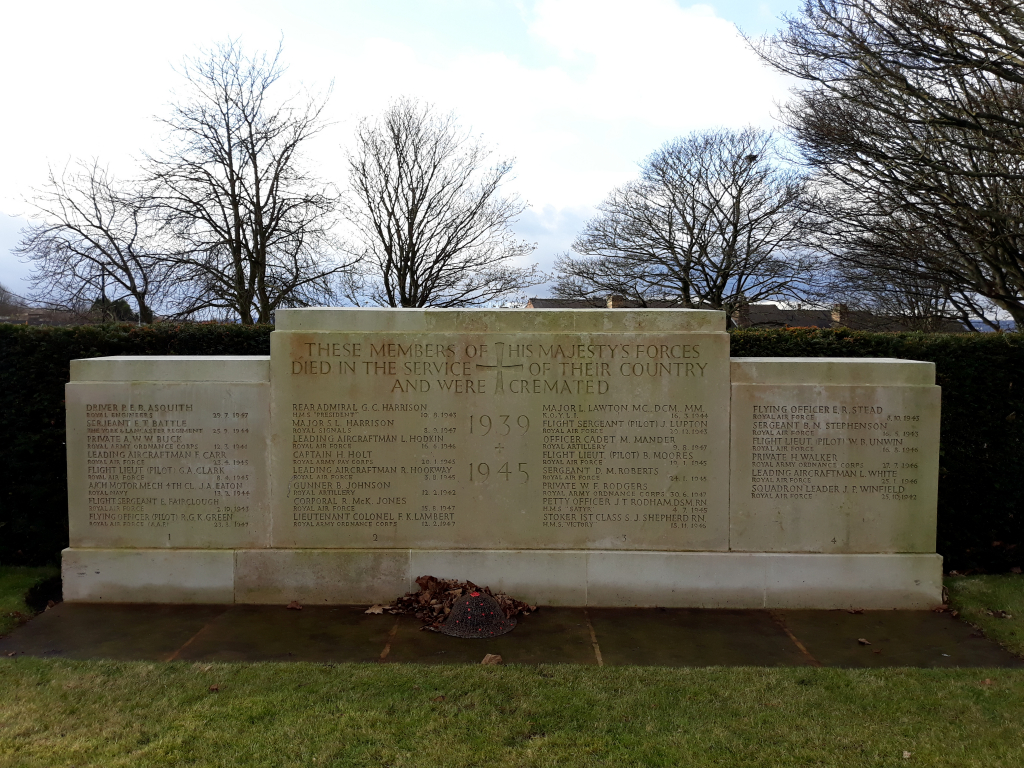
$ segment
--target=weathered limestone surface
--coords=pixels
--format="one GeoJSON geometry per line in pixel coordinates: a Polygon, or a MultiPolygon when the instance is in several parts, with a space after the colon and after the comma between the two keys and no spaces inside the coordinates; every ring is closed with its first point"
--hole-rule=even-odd
{"type": "Polygon", "coordinates": [[[731,510],[731,546],[732,551],[848,553],[926,553],[935,551],[940,392],[934,384],[934,364],[899,360],[732,359],[731,510]]]}
{"type": "Polygon", "coordinates": [[[70,546],[62,558],[68,600],[138,602],[381,603],[413,588],[420,574],[473,580],[541,604],[758,608],[928,608],[941,598],[941,558],[934,553],[940,397],[932,364],[898,360],[729,358],[723,313],[707,311],[305,310],[280,310],[270,358],[108,358],[74,361],[67,393],[70,546]]]}
{"type": "Polygon", "coordinates": [[[63,599],[72,602],[170,603],[197,603],[220,604],[234,602],[234,551],[227,549],[195,549],[185,550],[68,548],[62,554],[63,599]]]}
{"type": "Polygon", "coordinates": [[[286,311],[272,337],[274,520],[274,547],[571,549],[724,550],[728,547],[728,456],[726,440],[709,438],[727,433],[729,359],[722,312],[680,310],[651,312],[364,311],[342,310],[286,311]],[[336,330],[354,325],[378,330],[359,332],[336,330]]]}
{"type": "Polygon", "coordinates": [[[532,603],[574,606],[760,608],[814,608],[923,609],[933,607],[941,589],[941,558],[934,554],[823,555],[779,553],[511,550],[374,550],[334,549],[182,550],[70,549],[63,554],[64,598],[73,601],[286,604],[294,599],[308,605],[387,602],[415,587],[414,579],[423,574],[472,580],[506,591],[532,603]]]}
{"type": "Polygon", "coordinates": [[[72,380],[66,387],[70,542],[73,547],[210,548],[256,547],[269,545],[269,358],[122,357],[72,361],[72,380]]]}

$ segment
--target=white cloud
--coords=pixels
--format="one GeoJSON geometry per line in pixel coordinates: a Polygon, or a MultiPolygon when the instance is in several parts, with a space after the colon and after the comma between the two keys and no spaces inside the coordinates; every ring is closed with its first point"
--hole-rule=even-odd
{"type": "MultiPolygon", "coordinates": [[[[336,124],[311,146],[311,159],[325,177],[344,182],[343,150],[358,117],[376,112],[397,95],[419,96],[457,115],[503,154],[517,157],[515,190],[534,207],[519,225],[524,235],[543,244],[536,255],[546,267],[554,254],[568,248],[577,229],[611,188],[635,175],[637,162],[666,140],[694,129],[721,125],[770,124],[773,101],[784,96],[784,82],[761,66],[732,26],[706,5],[684,7],[670,0],[539,0],[510,15],[508,9],[440,0],[368,4],[354,0],[293,5],[277,0],[215,3],[181,0],[173,7],[131,3],[23,3],[6,10],[0,36],[0,66],[9,75],[0,88],[6,119],[0,126],[4,173],[0,178],[0,210],[12,215],[26,212],[22,198],[45,177],[47,164],[62,165],[70,158],[99,156],[124,173],[141,148],[154,148],[161,132],[151,116],[164,112],[177,77],[170,67],[184,56],[232,36],[241,36],[248,49],[273,48],[283,33],[289,81],[323,87],[336,80],[330,111],[336,124]],[[453,35],[451,25],[463,23],[472,10],[476,27],[453,35]]],[[[0,282],[10,278],[0,263],[0,282]]]]}

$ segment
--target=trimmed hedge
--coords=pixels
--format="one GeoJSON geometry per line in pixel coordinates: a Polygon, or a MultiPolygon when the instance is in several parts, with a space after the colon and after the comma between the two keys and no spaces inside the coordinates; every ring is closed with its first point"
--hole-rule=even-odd
{"type": "Polygon", "coordinates": [[[0,463],[5,469],[6,481],[0,489],[0,564],[47,564],[59,561],[59,552],[68,544],[64,395],[71,359],[116,355],[269,355],[269,336],[273,326],[254,326],[197,324],[136,326],[122,325],[102,325],[67,327],[47,327],[0,324],[0,393],[4,393],[0,414],[0,463]]]}
{"type": "Polygon", "coordinates": [[[1024,525],[1024,346],[1024,335],[1018,333],[965,335],[854,332],[849,330],[789,329],[765,331],[733,331],[730,355],[740,357],[886,357],[935,362],[937,384],[942,387],[942,396],[937,551],[945,557],[944,569],[1002,571],[1024,564],[1024,525]]]}
{"type": "MultiPolygon", "coordinates": [[[[1024,334],[942,335],[853,332],[845,330],[787,329],[766,331],[733,331],[731,355],[747,357],[891,357],[935,362],[942,393],[942,439],[940,457],[938,551],[945,556],[946,569],[1000,571],[1023,565],[1024,469],[1024,334]]],[[[58,328],[0,325],[0,390],[6,399],[0,411],[0,457],[8,478],[0,495],[0,564],[38,564],[55,562],[68,541],[63,391],[71,359],[115,355],[166,355],[269,354],[269,326],[205,325],[160,325],[138,327],[117,325],[58,328]]]]}

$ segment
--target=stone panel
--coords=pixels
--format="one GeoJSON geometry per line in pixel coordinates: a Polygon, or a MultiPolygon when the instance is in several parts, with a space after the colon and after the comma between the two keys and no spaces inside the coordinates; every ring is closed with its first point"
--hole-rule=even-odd
{"type": "Polygon", "coordinates": [[[358,604],[387,603],[415,588],[410,575],[410,553],[405,550],[389,550],[385,551],[304,549],[282,550],[259,550],[238,550],[236,557],[236,602],[244,603],[285,605],[294,600],[308,604],[358,604]]]}
{"type": "MultiPolygon", "coordinates": [[[[910,386],[881,384],[884,362],[867,363],[874,368],[871,385],[856,384],[865,361],[812,361],[804,369],[798,359],[775,363],[775,373],[783,375],[786,381],[818,383],[770,383],[774,372],[758,361],[759,373],[769,384],[732,384],[731,490],[731,550],[759,552],[885,553],[935,552],[940,393],[939,388],[922,384],[934,379],[931,364],[904,362],[890,366],[894,379],[915,381],[910,386]],[[818,378],[826,370],[833,372],[829,379],[818,378]]],[[[733,361],[733,381],[748,379],[746,361],[733,361]]]]}
{"type": "MultiPolygon", "coordinates": [[[[74,380],[66,386],[70,542],[73,547],[218,548],[265,546],[269,543],[269,383],[224,380],[233,367],[230,360],[218,361],[220,381],[188,380],[192,363],[143,360],[133,364],[113,357],[73,367],[77,375],[111,376],[103,364],[107,361],[124,376],[163,375],[164,380],[90,381],[74,380]],[[176,371],[179,380],[170,380],[169,373],[176,371]]],[[[243,361],[241,375],[254,365],[243,361]]],[[[214,370],[204,361],[204,375],[214,370]]]]}
{"type": "MultiPolygon", "coordinates": [[[[614,332],[562,333],[566,312],[546,315],[559,332],[540,333],[543,323],[531,313],[400,313],[381,317],[411,328],[397,333],[274,332],[272,341],[275,504],[273,539],[274,547],[723,550],[727,548],[728,337],[723,333],[666,333],[667,318],[676,317],[678,326],[721,324],[721,313],[670,311],[650,314],[658,333],[635,327],[642,319],[597,310],[589,322],[614,332]],[[493,331],[514,317],[531,327],[531,332],[493,331]],[[452,326],[480,328],[479,332],[448,332],[452,326]]],[[[336,311],[310,311],[297,316],[328,321],[340,317],[336,311]]],[[[281,313],[279,328],[297,325],[295,311],[281,313]]],[[[339,315],[365,322],[362,312],[339,315]]]]}
{"type": "Polygon", "coordinates": [[[234,602],[234,552],[230,550],[87,549],[69,548],[62,551],[62,578],[64,599],[70,602],[158,603],[201,603],[228,604],[234,602]]]}
{"type": "Polygon", "coordinates": [[[97,358],[71,360],[71,381],[173,381],[248,382],[268,383],[270,375],[270,356],[112,356],[97,358]]]}
{"type": "Polygon", "coordinates": [[[755,556],[738,553],[714,553],[590,552],[588,556],[588,605],[604,607],[679,607],[753,609],[764,607],[765,595],[766,561],[755,556]]]}
{"type": "Polygon", "coordinates": [[[932,386],[935,382],[935,367],[933,363],[889,358],[804,358],[777,357],[773,358],[732,358],[732,384],[784,385],[789,384],[915,386],[932,386]]]}
{"type": "Polygon", "coordinates": [[[279,331],[370,333],[669,333],[712,333],[725,331],[724,312],[709,310],[540,310],[518,311],[475,309],[380,309],[349,308],[306,308],[278,310],[275,329],[279,331]]]}
{"type": "Polygon", "coordinates": [[[735,609],[794,608],[819,609],[861,608],[874,609],[928,609],[941,603],[941,557],[935,554],[837,555],[770,553],[698,552],[435,550],[387,550],[306,549],[300,550],[239,550],[236,554],[235,602],[285,605],[293,599],[305,604],[353,604],[386,603],[415,587],[414,578],[427,574],[442,578],[468,579],[539,605],[611,607],[689,607],[735,609]]]}
{"type": "Polygon", "coordinates": [[[786,554],[754,554],[766,564],[765,607],[783,609],[887,609],[928,610],[942,603],[942,557],[936,554],[874,554],[840,555],[786,554]]]}

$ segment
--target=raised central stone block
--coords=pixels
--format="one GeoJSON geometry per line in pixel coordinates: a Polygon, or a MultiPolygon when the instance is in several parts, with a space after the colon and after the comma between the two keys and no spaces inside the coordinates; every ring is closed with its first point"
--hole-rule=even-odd
{"type": "Polygon", "coordinates": [[[273,546],[322,548],[727,550],[728,546],[728,341],[722,313],[706,311],[613,312],[316,309],[281,312],[272,340],[274,517],[273,546]]]}

